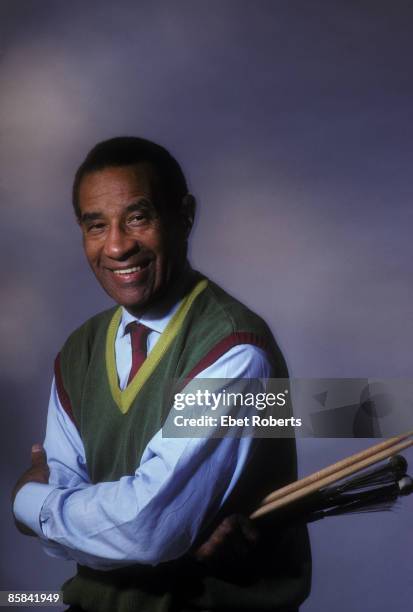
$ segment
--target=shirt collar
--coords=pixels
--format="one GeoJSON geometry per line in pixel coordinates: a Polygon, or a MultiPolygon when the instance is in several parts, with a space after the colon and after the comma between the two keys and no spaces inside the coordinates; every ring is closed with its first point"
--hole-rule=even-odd
{"type": "Polygon", "coordinates": [[[122,336],[126,334],[125,329],[128,324],[135,321],[144,325],[152,330],[161,334],[165,329],[171,319],[177,310],[183,298],[183,291],[190,280],[195,273],[187,263],[182,273],[176,282],[174,288],[162,302],[154,307],[150,308],[140,317],[136,317],[130,313],[122,306],[122,315],[120,323],[120,331],[122,336]]]}

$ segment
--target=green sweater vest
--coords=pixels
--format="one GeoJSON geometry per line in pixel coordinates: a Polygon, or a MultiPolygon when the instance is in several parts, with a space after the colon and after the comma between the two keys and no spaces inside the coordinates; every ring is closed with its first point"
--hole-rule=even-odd
{"type": "MultiPolygon", "coordinates": [[[[283,358],[266,324],[257,316],[213,283],[197,275],[195,285],[185,297],[180,319],[175,315],[144,364],[151,367],[141,381],[134,380],[123,394],[115,388],[114,337],[120,312],[116,307],[93,317],[71,335],[65,344],[57,361],[56,377],[60,400],[78,427],[85,449],[89,475],[92,483],[118,480],[123,476],[133,474],[149,441],[162,426],[172,403],[171,390],[168,381],[192,378],[234,345],[248,343],[264,349],[273,363],[274,377],[286,378],[287,372],[283,358]],[[164,336],[170,341],[165,346],[164,336]]],[[[307,577],[303,583],[302,561],[309,565],[305,537],[293,534],[293,545],[301,544],[300,551],[289,561],[283,556],[282,566],[276,568],[265,552],[261,550],[260,561],[267,559],[250,585],[209,576],[189,557],[155,566],[136,565],[109,572],[78,566],[78,574],[63,585],[65,603],[80,606],[88,612],[161,612],[209,609],[256,610],[273,610],[292,605],[303,598],[307,577]],[[287,573],[293,567],[293,580],[287,573]]],[[[269,491],[296,477],[294,440],[256,440],[253,457],[235,490],[216,520],[228,512],[247,512],[269,491]]],[[[290,537],[287,548],[292,551],[290,537]]],[[[143,365],[136,378],[145,370],[143,365]]]]}

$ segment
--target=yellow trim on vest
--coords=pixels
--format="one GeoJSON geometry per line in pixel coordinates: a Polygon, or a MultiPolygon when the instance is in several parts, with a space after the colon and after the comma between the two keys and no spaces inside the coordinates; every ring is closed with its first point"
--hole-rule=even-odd
{"type": "Polygon", "coordinates": [[[193,289],[184,299],[182,303],[166,327],[163,333],[131,382],[123,391],[119,388],[115,357],[115,341],[118,328],[120,323],[122,312],[121,308],[117,309],[108,327],[106,345],[106,364],[109,383],[113,398],[118,407],[123,414],[127,413],[135,398],[145,383],[151,375],[159,363],[178,333],[188,312],[197,296],[205,289],[208,283],[208,279],[203,279],[197,283],[193,289]]]}

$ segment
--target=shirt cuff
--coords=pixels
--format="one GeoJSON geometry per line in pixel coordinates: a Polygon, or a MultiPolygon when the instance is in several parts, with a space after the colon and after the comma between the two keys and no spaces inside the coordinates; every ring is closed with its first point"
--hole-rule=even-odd
{"type": "Polygon", "coordinates": [[[55,488],[47,484],[29,482],[22,487],[18,492],[15,498],[13,506],[13,512],[16,520],[27,526],[41,538],[45,537],[41,528],[40,513],[46,499],[55,488]]]}

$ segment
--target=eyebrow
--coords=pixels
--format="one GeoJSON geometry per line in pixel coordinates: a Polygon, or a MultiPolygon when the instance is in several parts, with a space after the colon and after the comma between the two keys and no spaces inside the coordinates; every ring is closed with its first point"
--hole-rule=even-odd
{"type": "Polygon", "coordinates": [[[85,223],[99,219],[103,217],[103,214],[100,212],[94,212],[92,213],[85,213],[81,215],[81,223],[85,223]]]}
{"type": "Polygon", "coordinates": [[[141,199],[128,205],[125,210],[127,213],[132,212],[138,211],[143,209],[147,209],[151,208],[155,210],[155,206],[154,205],[148,198],[142,197],[141,199]]]}

